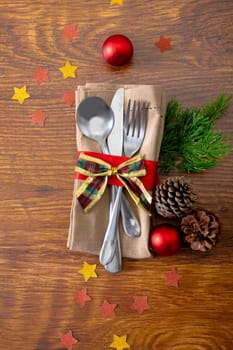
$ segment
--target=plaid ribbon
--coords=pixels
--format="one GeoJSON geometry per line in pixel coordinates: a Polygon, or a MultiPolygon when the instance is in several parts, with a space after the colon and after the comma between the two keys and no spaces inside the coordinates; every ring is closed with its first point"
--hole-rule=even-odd
{"type": "Polygon", "coordinates": [[[142,182],[138,177],[146,175],[146,169],[145,162],[139,154],[123,162],[116,167],[112,167],[111,164],[96,157],[81,153],[77,162],[76,171],[86,176],[87,177],[77,191],[76,194],[80,204],[85,212],[89,211],[102,196],[106,188],[109,176],[116,176],[127,190],[135,203],[149,214],[151,213],[151,208],[152,198],[149,192],[145,188],[142,182]]]}

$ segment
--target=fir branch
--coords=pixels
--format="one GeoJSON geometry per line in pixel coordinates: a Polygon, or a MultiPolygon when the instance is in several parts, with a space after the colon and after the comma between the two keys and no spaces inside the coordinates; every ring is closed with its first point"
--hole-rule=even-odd
{"type": "Polygon", "coordinates": [[[164,174],[168,174],[172,167],[189,172],[197,172],[205,170],[215,166],[217,162],[217,160],[225,156],[229,153],[231,146],[228,141],[228,136],[219,131],[213,130],[216,119],[220,118],[229,105],[232,97],[222,93],[216,100],[201,108],[189,108],[183,109],[177,99],[173,98],[169,101],[166,114],[164,134],[160,154],[160,171],[164,174]]]}

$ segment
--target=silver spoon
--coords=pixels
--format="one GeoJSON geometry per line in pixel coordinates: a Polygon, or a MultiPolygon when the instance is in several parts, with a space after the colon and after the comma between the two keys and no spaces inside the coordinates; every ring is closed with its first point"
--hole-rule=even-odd
{"type": "Polygon", "coordinates": [[[78,114],[77,122],[80,130],[86,136],[91,139],[95,140],[100,145],[102,152],[108,154],[108,149],[106,140],[112,129],[114,124],[114,115],[112,110],[110,106],[108,106],[104,100],[98,97],[88,97],[80,103],[77,110],[78,114]]]}

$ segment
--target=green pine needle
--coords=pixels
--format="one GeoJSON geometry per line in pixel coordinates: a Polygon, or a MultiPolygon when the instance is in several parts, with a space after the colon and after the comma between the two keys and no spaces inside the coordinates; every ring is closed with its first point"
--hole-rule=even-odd
{"type": "Polygon", "coordinates": [[[208,105],[201,108],[189,108],[185,109],[181,108],[180,104],[174,97],[169,101],[166,114],[164,134],[160,154],[160,171],[164,174],[168,174],[172,167],[189,172],[197,172],[205,170],[215,166],[217,162],[217,160],[227,155],[232,148],[228,141],[228,136],[220,132],[213,129],[215,124],[216,119],[220,118],[229,105],[231,100],[231,96],[223,94],[208,105]]]}

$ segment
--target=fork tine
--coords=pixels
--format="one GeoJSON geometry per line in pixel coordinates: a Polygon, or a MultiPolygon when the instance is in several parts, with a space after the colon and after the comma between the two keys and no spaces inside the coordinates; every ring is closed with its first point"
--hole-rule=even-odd
{"type": "Polygon", "coordinates": [[[146,115],[147,117],[146,108],[146,103],[144,102],[142,106],[141,112],[142,110],[141,124],[139,132],[139,138],[144,138],[145,131],[146,127],[146,115]]]}
{"type": "Polygon", "coordinates": [[[135,121],[134,134],[136,137],[139,137],[140,129],[140,121],[141,109],[140,102],[138,102],[137,105],[137,109],[135,117],[135,121]]]}
{"type": "Polygon", "coordinates": [[[132,114],[131,118],[129,122],[128,131],[128,135],[132,135],[133,137],[134,133],[135,122],[136,114],[136,101],[134,101],[133,106],[132,114]]]}
{"type": "Polygon", "coordinates": [[[140,104],[135,101],[134,100],[133,109],[128,108],[126,116],[126,122],[124,126],[124,138],[123,147],[125,156],[130,157],[135,154],[140,148],[142,144],[144,137],[146,128],[147,110],[147,104],[141,102],[140,104]],[[131,115],[131,119],[130,116],[128,116],[131,115]],[[141,121],[140,119],[141,116],[141,121]]]}
{"type": "Polygon", "coordinates": [[[129,118],[130,113],[131,99],[129,99],[127,109],[125,116],[124,125],[124,133],[127,134],[128,134],[128,130],[129,118]]]}

